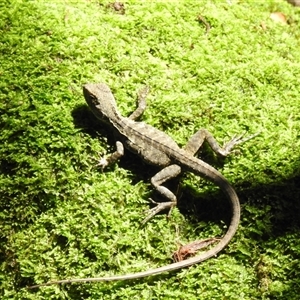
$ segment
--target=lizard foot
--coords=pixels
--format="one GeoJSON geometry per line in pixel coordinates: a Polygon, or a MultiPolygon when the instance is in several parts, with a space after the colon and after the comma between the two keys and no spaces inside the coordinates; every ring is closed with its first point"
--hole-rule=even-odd
{"type": "Polygon", "coordinates": [[[228,143],[223,146],[223,150],[221,154],[224,156],[227,156],[232,150],[236,145],[246,142],[251,139],[259,135],[262,132],[258,132],[258,133],[251,135],[247,137],[243,138],[245,134],[246,133],[244,133],[239,136],[235,135],[228,143]]]}
{"type": "Polygon", "coordinates": [[[168,217],[170,215],[172,208],[177,204],[171,201],[169,202],[163,202],[159,203],[150,198],[149,199],[152,203],[156,204],[156,206],[149,210],[148,209],[148,214],[144,220],[142,221],[142,225],[143,225],[156,215],[158,213],[166,209],[169,209],[168,217]]]}
{"type": "Polygon", "coordinates": [[[108,167],[108,163],[109,164],[107,159],[105,157],[101,157],[99,154],[100,158],[101,159],[90,156],[91,159],[97,162],[93,167],[97,168],[100,167],[102,172],[107,165],[108,167]]]}
{"type": "Polygon", "coordinates": [[[116,143],[116,151],[109,155],[105,157],[101,157],[96,165],[96,167],[100,167],[102,171],[109,165],[113,164],[115,162],[121,157],[124,155],[124,147],[122,143],[118,141],[116,143]]]}

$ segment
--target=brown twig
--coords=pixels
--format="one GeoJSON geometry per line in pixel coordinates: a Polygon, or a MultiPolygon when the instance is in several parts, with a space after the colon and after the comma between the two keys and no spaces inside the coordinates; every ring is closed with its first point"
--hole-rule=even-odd
{"type": "Polygon", "coordinates": [[[205,25],[206,29],[206,34],[208,34],[211,28],[210,24],[209,24],[203,16],[199,15],[198,15],[197,19],[198,21],[203,23],[205,25]]]}

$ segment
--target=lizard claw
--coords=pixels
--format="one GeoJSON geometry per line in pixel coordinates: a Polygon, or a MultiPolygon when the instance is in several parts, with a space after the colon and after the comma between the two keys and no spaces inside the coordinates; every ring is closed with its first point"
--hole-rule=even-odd
{"type": "Polygon", "coordinates": [[[227,156],[232,150],[236,145],[246,142],[251,139],[257,136],[261,133],[261,131],[257,133],[244,138],[243,138],[246,132],[238,136],[236,135],[234,135],[232,139],[226,144],[223,147],[222,155],[225,156],[227,156]]]}
{"type": "Polygon", "coordinates": [[[170,209],[169,214],[167,215],[169,215],[172,209],[175,205],[175,203],[170,201],[171,202],[163,202],[159,203],[150,198],[148,199],[153,203],[157,205],[151,209],[148,210],[148,215],[144,219],[141,224],[143,225],[156,215],[158,213],[166,209],[170,209]]]}
{"type": "Polygon", "coordinates": [[[100,159],[96,165],[96,167],[100,167],[103,172],[103,169],[109,164],[107,159],[104,157],[100,158],[100,159]]]}
{"type": "Polygon", "coordinates": [[[100,157],[100,159],[94,157],[90,157],[95,161],[97,161],[97,162],[94,166],[95,168],[100,167],[103,172],[103,170],[109,163],[108,160],[104,157],[100,157]]]}

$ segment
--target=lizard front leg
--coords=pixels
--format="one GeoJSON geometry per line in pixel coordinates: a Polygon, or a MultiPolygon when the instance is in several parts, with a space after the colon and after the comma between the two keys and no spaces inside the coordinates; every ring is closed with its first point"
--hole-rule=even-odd
{"type": "Polygon", "coordinates": [[[141,117],[146,108],[146,97],[149,91],[149,87],[148,86],[145,86],[139,91],[138,95],[138,99],[137,104],[138,104],[136,109],[127,119],[136,120],[141,117]]]}
{"type": "Polygon", "coordinates": [[[247,141],[253,138],[259,134],[260,133],[257,133],[248,137],[244,138],[243,139],[243,135],[239,136],[235,136],[227,143],[222,147],[220,147],[218,143],[215,139],[210,132],[205,129],[201,129],[195,133],[190,139],[184,148],[184,150],[191,154],[191,155],[195,155],[199,150],[204,142],[205,141],[209,144],[210,148],[217,154],[220,156],[225,157],[229,155],[234,147],[239,144],[247,141]]]}
{"type": "Polygon", "coordinates": [[[151,178],[151,183],[156,190],[162,195],[169,200],[168,202],[164,202],[158,203],[150,199],[150,200],[157,205],[154,208],[150,209],[148,214],[146,218],[142,221],[142,224],[144,224],[148,221],[154,216],[161,211],[166,209],[170,209],[170,213],[173,207],[177,205],[177,198],[173,192],[172,192],[167,188],[161,185],[163,184],[163,183],[172,178],[174,178],[178,176],[181,172],[181,168],[179,165],[173,164],[164,168],[151,178]]]}
{"type": "Polygon", "coordinates": [[[116,144],[116,151],[109,155],[109,156],[101,158],[96,166],[100,166],[103,169],[110,164],[112,164],[121,158],[124,154],[124,148],[123,144],[119,141],[117,141],[116,144]]]}

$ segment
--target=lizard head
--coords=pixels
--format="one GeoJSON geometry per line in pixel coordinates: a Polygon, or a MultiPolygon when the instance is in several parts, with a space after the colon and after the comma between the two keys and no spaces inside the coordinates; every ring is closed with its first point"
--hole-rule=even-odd
{"type": "Polygon", "coordinates": [[[116,102],[114,97],[110,89],[106,84],[102,83],[95,84],[90,83],[83,85],[83,91],[85,99],[88,105],[96,117],[101,120],[108,123],[116,119],[119,115],[116,109],[116,102]]]}

